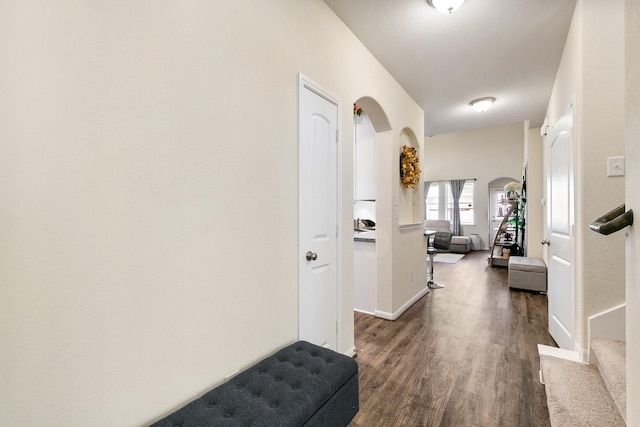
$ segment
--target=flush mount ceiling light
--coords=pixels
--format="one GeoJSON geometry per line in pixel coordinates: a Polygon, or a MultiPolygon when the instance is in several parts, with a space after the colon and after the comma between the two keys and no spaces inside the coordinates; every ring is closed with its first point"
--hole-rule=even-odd
{"type": "Polygon", "coordinates": [[[484,98],[479,98],[472,101],[468,104],[476,111],[479,112],[483,112],[488,110],[496,99],[493,97],[482,97],[484,98]]]}
{"type": "Polygon", "coordinates": [[[450,14],[461,6],[464,2],[464,0],[426,0],[430,5],[439,11],[443,13],[450,14]]]}

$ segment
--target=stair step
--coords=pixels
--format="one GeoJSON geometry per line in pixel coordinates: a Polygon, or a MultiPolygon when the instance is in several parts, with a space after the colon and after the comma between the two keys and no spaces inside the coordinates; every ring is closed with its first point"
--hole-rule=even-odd
{"type": "Polygon", "coordinates": [[[595,364],[599,370],[602,378],[615,404],[626,423],[626,346],[624,342],[615,340],[595,337],[591,339],[591,350],[593,354],[595,364]]]}
{"type": "Polygon", "coordinates": [[[540,355],[540,362],[542,374],[544,378],[547,397],[547,402],[552,426],[565,427],[577,426],[581,427],[626,426],[601,377],[595,366],[544,355],[540,355]]]}

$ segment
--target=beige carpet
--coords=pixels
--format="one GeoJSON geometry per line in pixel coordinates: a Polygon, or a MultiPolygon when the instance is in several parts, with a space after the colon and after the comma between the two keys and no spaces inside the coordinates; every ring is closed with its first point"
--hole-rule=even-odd
{"type": "Polygon", "coordinates": [[[626,426],[595,366],[575,362],[544,355],[540,355],[540,361],[547,397],[547,402],[552,426],[563,427],[585,427],[626,426]]]}

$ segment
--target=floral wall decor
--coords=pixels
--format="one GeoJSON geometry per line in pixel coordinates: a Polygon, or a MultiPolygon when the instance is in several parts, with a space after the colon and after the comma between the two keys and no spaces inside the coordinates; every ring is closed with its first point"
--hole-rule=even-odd
{"type": "Polygon", "coordinates": [[[353,112],[354,116],[360,117],[361,116],[363,112],[362,108],[358,105],[354,103],[353,106],[353,112]]]}
{"type": "Polygon", "coordinates": [[[415,148],[410,146],[404,145],[400,158],[400,174],[402,183],[409,189],[413,189],[419,182],[421,171],[419,167],[419,159],[415,148]]]}
{"type": "Polygon", "coordinates": [[[510,182],[504,186],[504,189],[507,194],[508,199],[515,199],[519,197],[519,193],[522,189],[522,185],[518,182],[510,182]]]}

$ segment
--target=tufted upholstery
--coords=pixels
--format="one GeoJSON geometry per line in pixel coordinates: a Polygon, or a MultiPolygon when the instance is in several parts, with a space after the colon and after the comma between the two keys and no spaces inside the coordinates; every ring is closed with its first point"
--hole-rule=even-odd
{"type": "Polygon", "coordinates": [[[346,426],[359,410],[358,390],[358,365],[352,358],[301,340],[281,350],[245,371],[153,425],[153,427],[248,426],[346,426]]]}

